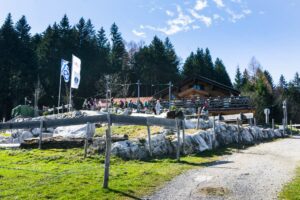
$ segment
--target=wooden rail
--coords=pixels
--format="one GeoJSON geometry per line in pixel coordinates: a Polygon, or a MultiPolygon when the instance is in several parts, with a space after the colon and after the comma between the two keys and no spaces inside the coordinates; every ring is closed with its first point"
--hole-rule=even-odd
{"type": "MultiPolygon", "coordinates": [[[[0,123],[0,129],[9,129],[40,128],[40,130],[47,127],[52,127],[65,126],[85,124],[89,125],[89,123],[108,123],[108,128],[106,131],[106,151],[105,168],[104,175],[103,188],[108,188],[109,177],[110,159],[111,145],[111,141],[112,131],[111,126],[113,123],[120,124],[137,125],[141,125],[147,127],[149,141],[148,142],[150,154],[152,156],[151,147],[150,125],[160,126],[177,129],[177,154],[176,152],[177,161],[180,161],[180,129],[183,129],[183,142],[184,140],[184,126],[181,126],[184,124],[183,120],[175,119],[165,119],[150,117],[146,118],[142,117],[124,116],[107,114],[107,115],[90,116],[86,116],[78,118],[47,120],[43,121],[43,118],[39,121],[12,122],[0,123]]],[[[42,131],[40,131],[39,140],[39,149],[42,149],[42,131]]],[[[84,155],[86,158],[87,150],[87,141],[85,141],[84,155]]]]}
{"type": "MultiPolygon", "coordinates": [[[[151,125],[167,127],[172,128],[176,127],[176,120],[172,119],[166,119],[150,117],[138,117],[128,116],[114,115],[110,115],[111,119],[111,123],[123,124],[130,125],[139,125],[146,126],[151,125]]],[[[90,123],[108,123],[107,115],[98,115],[96,116],[86,116],[78,118],[47,120],[43,121],[43,127],[48,127],[46,128],[52,127],[65,126],[85,124],[89,122],[90,123]]],[[[40,126],[40,121],[26,121],[22,122],[12,122],[0,123],[0,129],[22,129],[39,128],[40,126]]]]}

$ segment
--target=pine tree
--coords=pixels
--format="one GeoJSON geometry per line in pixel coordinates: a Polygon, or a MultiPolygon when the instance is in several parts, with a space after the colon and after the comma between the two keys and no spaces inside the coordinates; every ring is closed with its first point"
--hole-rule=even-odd
{"type": "Polygon", "coordinates": [[[272,91],[274,87],[273,79],[270,73],[268,72],[270,71],[264,70],[263,74],[264,72],[264,76],[268,83],[267,82],[269,89],[270,87],[272,91]]]}
{"type": "Polygon", "coordinates": [[[191,54],[187,57],[185,62],[183,66],[183,73],[182,71],[184,78],[187,78],[196,74],[197,73],[195,67],[196,69],[195,63],[194,65],[195,60],[195,56],[193,52],[191,52],[191,54]]]}
{"type": "Polygon", "coordinates": [[[280,77],[278,86],[282,89],[286,89],[287,87],[287,83],[285,78],[282,74],[280,77]]]}
{"type": "Polygon", "coordinates": [[[37,75],[37,57],[32,45],[30,31],[31,28],[27,22],[26,17],[22,16],[20,20],[16,23],[15,29],[18,36],[20,42],[18,48],[18,58],[20,61],[19,66],[20,74],[19,72],[20,80],[20,86],[18,86],[20,99],[17,99],[18,103],[23,102],[23,98],[26,97],[32,98],[32,95],[34,91],[34,85],[37,80],[36,73],[37,75]]]}
{"type": "Polygon", "coordinates": [[[211,57],[210,52],[208,48],[205,49],[204,60],[204,65],[206,77],[210,79],[216,80],[215,77],[217,76],[214,76],[214,65],[211,57]]]}
{"type": "Polygon", "coordinates": [[[235,78],[234,88],[238,90],[240,90],[242,86],[242,75],[240,71],[240,67],[238,66],[237,66],[235,78]]]}
{"type": "MultiPolygon", "coordinates": [[[[98,62],[98,71],[103,73],[104,74],[113,72],[111,70],[110,58],[109,60],[110,52],[110,45],[105,33],[105,31],[103,27],[101,27],[97,34],[97,39],[98,51],[98,58],[99,58],[97,62],[98,62]]],[[[100,73],[99,76],[100,78],[100,73]]]]}
{"type": "Polygon", "coordinates": [[[215,62],[215,77],[217,78],[216,80],[221,83],[230,87],[232,87],[232,84],[230,78],[222,61],[218,57],[215,62]]]}
{"type": "Polygon", "coordinates": [[[294,78],[293,83],[296,87],[300,87],[300,79],[299,74],[300,73],[296,72],[294,78]]]}
{"type": "Polygon", "coordinates": [[[12,92],[10,87],[11,83],[11,70],[12,70],[16,67],[15,58],[14,59],[15,53],[15,49],[17,45],[17,39],[18,41],[17,35],[13,27],[13,23],[12,18],[10,12],[6,18],[4,23],[0,29],[0,72],[1,76],[0,83],[0,113],[2,117],[8,117],[9,115],[9,111],[12,107],[11,98],[11,94],[12,92]]]}
{"type": "Polygon", "coordinates": [[[114,22],[113,25],[111,27],[111,37],[112,43],[111,58],[112,68],[113,72],[119,72],[126,69],[126,63],[124,63],[124,58],[126,55],[126,51],[122,36],[121,35],[121,34],[118,27],[114,22]]]}
{"type": "Polygon", "coordinates": [[[27,22],[26,17],[24,16],[22,16],[20,20],[16,23],[16,27],[15,28],[18,35],[18,36],[22,42],[26,45],[28,45],[30,41],[31,35],[30,37],[30,33],[29,33],[31,28],[27,22]]]}

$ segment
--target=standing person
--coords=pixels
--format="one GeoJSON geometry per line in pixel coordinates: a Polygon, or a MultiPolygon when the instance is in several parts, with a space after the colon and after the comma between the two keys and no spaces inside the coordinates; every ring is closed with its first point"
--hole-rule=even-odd
{"type": "Polygon", "coordinates": [[[159,100],[158,99],[155,106],[156,114],[159,115],[160,113],[161,105],[159,100]]]}
{"type": "Polygon", "coordinates": [[[85,99],[82,106],[83,109],[87,109],[87,103],[88,105],[87,100],[88,99],[85,99]]]}

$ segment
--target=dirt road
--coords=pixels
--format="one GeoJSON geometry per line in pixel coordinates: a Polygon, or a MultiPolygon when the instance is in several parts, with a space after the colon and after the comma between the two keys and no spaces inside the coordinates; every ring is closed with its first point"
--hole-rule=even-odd
{"type": "Polygon", "coordinates": [[[177,177],[167,184],[160,190],[146,199],[161,200],[168,200],[203,199],[250,199],[261,200],[276,199],[284,184],[288,182],[293,177],[296,167],[300,165],[300,137],[295,137],[284,139],[262,144],[225,156],[219,161],[205,168],[197,170],[192,170],[177,177]]]}

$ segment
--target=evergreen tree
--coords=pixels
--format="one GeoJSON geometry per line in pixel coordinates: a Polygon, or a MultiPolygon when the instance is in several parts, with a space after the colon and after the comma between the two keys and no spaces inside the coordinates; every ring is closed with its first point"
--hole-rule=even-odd
{"type": "Polygon", "coordinates": [[[32,98],[33,100],[32,95],[34,91],[34,84],[36,83],[37,79],[37,59],[35,51],[34,51],[31,39],[30,30],[31,28],[27,22],[25,16],[22,16],[21,18],[16,24],[15,28],[17,35],[19,39],[18,51],[19,67],[20,73],[19,71],[20,84],[18,87],[18,91],[19,99],[16,99],[18,103],[23,102],[24,97],[32,98]]]}
{"type": "Polygon", "coordinates": [[[194,65],[195,61],[195,56],[193,52],[191,52],[191,54],[187,57],[185,62],[183,66],[183,73],[182,71],[184,78],[186,78],[197,74],[197,70],[195,64],[194,65]]]}
{"type": "Polygon", "coordinates": [[[214,65],[211,57],[210,52],[208,48],[205,49],[204,60],[204,70],[207,78],[215,80],[217,80],[216,77],[214,73],[214,65]]]}
{"type": "Polygon", "coordinates": [[[11,86],[12,78],[13,78],[11,73],[14,72],[14,74],[19,73],[16,71],[15,73],[16,66],[17,64],[15,60],[15,49],[18,45],[17,43],[18,39],[16,31],[14,30],[12,18],[10,12],[6,18],[4,23],[0,29],[0,72],[1,76],[0,83],[0,113],[2,117],[9,117],[9,112],[12,107],[11,97],[13,92],[11,86]]]}
{"type": "Polygon", "coordinates": [[[240,68],[241,67],[237,66],[235,78],[234,88],[238,90],[240,90],[242,86],[242,78],[243,80],[242,75],[240,71],[240,68]]]}
{"type": "Polygon", "coordinates": [[[264,70],[263,74],[264,72],[264,76],[267,82],[268,86],[272,91],[274,87],[273,79],[270,73],[268,72],[270,71],[264,70]]]}
{"type": "Polygon", "coordinates": [[[265,74],[260,71],[259,70],[256,74],[256,76],[255,91],[253,97],[252,97],[254,100],[256,111],[255,116],[256,114],[256,117],[259,122],[263,122],[264,120],[264,109],[267,108],[271,108],[272,104],[273,106],[273,102],[272,89],[270,92],[270,86],[268,81],[266,77],[265,78],[265,74]]]}
{"type": "MultiPolygon", "coordinates": [[[[99,72],[106,74],[110,72],[111,72],[110,67],[111,67],[110,62],[109,55],[110,57],[110,45],[105,33],[105,31],[103,27],[101,27],[97,34],[97,38],[98,54],[98,65],[97,67],[99,72]]],[[[99,76],[100,78],[100,73],[99,76]]]]}
{"type": "Polygon", "coordinates": [[[215,62],[215,76],[217,81],[221,83],[230,87],[232,87],[232,84],[230,78],[222,61],[218,57],[215,62]]]}
{"type": "Polygon", "coordinates": [[[293,83],[295,86],[296,87],[300,87],[300,79],[299,74],[300,73],[296,72],[294,78],[293,83]]]}
{"type": "Polygon", "coordinates": [[[121,34],[118,27],[114,22],[113,25],[111,27],[111,38],[112,42],[111,57],[112,68],[113,72],[120,72],[121,70],[125,70],[127,67],[127,63],[124,62],[124,58],[126,55],[126,51],[122,36],[121,35],[121,34]]]}
{"type": "Polygon", "coordinates": [[[31,28],[27,22],[26,17],[24,16],[22,16],[20,20],[16,23],[16,27],[15,28],[19,38],[25,45],[29,45],[30,39],[31,37],[29,32],[31,28]]]}
{"type": "Polygon", "coordinates": [[[278,84],[281,89],[286,89],[287,87],[287,83],[285,77],[282,75],[281,75],[279,80],[279,84],[278,84]]]}
{"type": "Polygon", "coordinates": [[[252,90],[250,89],[251,87],[250,77],[247,69],[245,69],[243,73],[242,80],[242,87],[241,85],[242,90],[249,91],[247,90],[252,90]]]}

